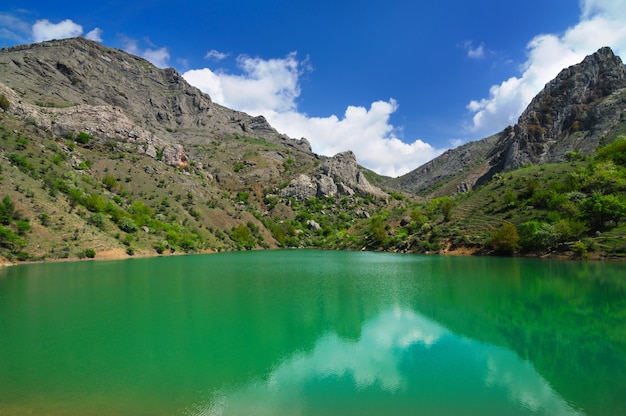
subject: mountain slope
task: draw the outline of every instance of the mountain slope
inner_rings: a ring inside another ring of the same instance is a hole
[[[497,173],[509,171],[530,164],[549,163],[563,161],[569,152],[577,152],[583,155],[590,155],[601,145],[609,142],[621,133],[626,132],[626,67],[610,48],[602,48],[578,64],[565,69],[538,94],[519,118],[517,125],[508,127],[498,134],[451,150],[411,172],[383,184],[388,187],[411,193],[453,194],[484,183]]]
[[[209,96],[192,87],[173,69],[160,70],[141,58],[80,38],[3,48],[0,52],[0,199],[7,197],[7,204],[1,204],[0,255],[21,260],[80,256],[93,249],[98,256],[110,249],[131,252],[193,251],[311,245],[353,225],[365,212],[382,206],[387,195],[367,182],[350,151],[332,158],[315,155],[306,139],[295,140],[275,131],[262,116],[255,117],[214,104]],[[301,213],[310,209],[304,198],[329,202],[319,205],[320,216]],[[332,203],[334,198],[342,198],[342,205]],[[307,192],[302,193],[301,183],[307,183]]]

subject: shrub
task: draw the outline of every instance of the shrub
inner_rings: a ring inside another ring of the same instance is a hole
[[[610,144],[603,147],[597,150],[596,155],[596,159],[604,161],[609,160],[613,162],[618,165],[626,166],[626,136],[619,136],[615,141]]]
[[[105,215],[99,212],[95,212],[87,221],[88,223],[102,230],[104,230],[106,221],[106,219]]]
[[[123,231],[128,233],[132,233],[137,231],[138,227],[137,225],[131,218],[127,217],[124,217],[120,219],[118,223],[118,227]]]
[[[6,110],[10,107],[10,103],[8,99],[4,94],[0,94],[0,108],[4,110]]]
[[[107,190],[112,191],[117,185],[117,180],[114,175],[109,174],[105,174],[105,175],[102,180],[103,185],[104,185]]]
[[[88,143],[88,142],[94,137],[89,134],[84,132],[80,132],[76,137],[75,139],[77,143],[83,144],[83,145]]]
[[[575,258],[585,259],[589,257],[587,244],[581,241],[577,241],[572,244],[571,249],[574,254]]]
[[[18,231],[18,234],[22,236],[26,234],[27,232],[31,230],[30,220],[26,219],[21,219],[23,220],[18,220],[15,225]]]
[[[86,249],[84,252],[84,256],[91,259],[95,258],[96,253],[95,250],[90,248],[91,249]]]
[[[497,253],[507,254],[511,254],[519,248],[519,236],[516,227],[512,223],[504,222],[500,228],[494,231],[488,243]]]

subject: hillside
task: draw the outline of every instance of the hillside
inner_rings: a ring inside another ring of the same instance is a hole
[[[624,65],[606,48],[577,65],[563,71],[531,104],[516,124],[501,133],[454,149],[403,177],[391,180],[359,166],[352,151],[325,158],[313,153],[307,139],[293,139],[274,130],[262,116],[251,116],[213,103],[210,97],[187,83],[174,69],[158,69],[141,58],[80,38],[1,49],[0,54],[0,260],[11,262],[87,258],[104,259],[146,255],[287,247],[314,247],[330,249],[381,250],[422,253],[465,252],[541,255],[553,253],[578,257],[621,258],[626,252],[626,174],[624,142],[626,102]]]
[[[330,233],[327,224],[332,222],[332,232],[348,227],[372,209],[385,202],[386,194],[368,183],[351,152],[328,158],[313,154],[306,139],[295,140],[275,131],[262,116],[254,117],[214,104],[209,96],[190,86],[173,69],[159,70],[143,59],[79,38],[2,49],[0,53],[0,95],[4,101],[0,115],[0,152],[1,198],[8,198],[0,243],[0,254],[11,260],[28,260],[104,256],[112,253],[140,254],[206,251],[312,245]],[[327,215],[318,221],[292,223],[309,198],[342,199],[342,205],[329,203]],[[334,211],[341,220],[328,215]]]

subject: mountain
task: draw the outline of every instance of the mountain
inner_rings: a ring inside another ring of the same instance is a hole
[[[31,259],[73,257],[92,247],[98,253],[113,250],[148,252],[169,250],[192,251],[311,245],[326,227],[328,234],[342,212],[341,229],[349,226],[367,211],[360,208],[364,199],[374,207],[385,202],[388,195],[368,182],[353,153],[345,152],[330,158],[314,154],[307,139],[293,139],[276,131],[262,116],[253,116],[215,104],[209,96],[188,84],[174,69],[158,69],[146,60],[83,38],[73,38],[0,49],[0,134],[0,178],[2,185],[0,198],[9,197],[0,231],[0,253],[12,258]],[[303,231],[289,224],[304,208],[304,199],[329,200],[342,197],[344,205],[329,206],[317,222],[310,214]]]
[[[292,247],[433,253],[459,250],[463,252],[543,254],[568,252],[579,257],[625,257],[626,249],[626,135],[626,78],[624,64],[606,47],[576,65],[566,69],[534,99],[516,124],[490,137],[451,150],[404,176],[391,180],[359,166],[354,153],[347,151],[328,158],[313,153],[307,139],[293,139],[276,131],[262,116],[253,116],[218,105],[208,96],[190,85],[174,69],[159,69],[143,59],[80,37],[0,49],[0,262],[41,261],[50,259],[111,258],[159,254]]]
[[[605,144],[626,131],[626,67],[610,48],[604,47],[577,64],[563,70],[535,97],[519,118],[517,124],[506,128],[496,135],[449,150],[433,160],[402,176],[385,182],[384,186],[410,193],[440,195],[466,191],[486,182],[498,173],[510,171],[529,164],[539,164],[563,161],[574,152],[583,155],[591,155],[600,145]]]

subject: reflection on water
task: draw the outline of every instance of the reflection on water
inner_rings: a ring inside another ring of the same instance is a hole
[[[324,415],[343,414],[376,415],[525,415],[626,414],[626,291],[624,264],[532,261],[524,259],[462,258],[309,251],[280,251],[143,259],[121,262],[89,262],[31,265],[0,270],[0,415],[44,414],[52,416],[70,414],[93,415]]]
[[[187,413],[193,415],[236,415],[243,414],[266,415],[292,415],[317,414],[320,410],[314,400],[314,390],[323,383],[352,385],[354,397],[345,397],[345,386],[339,388],[343,395],[325,399],[335,402],[336,408],[324,414],[344,412],[342,404],[357,398],[363,414],[367,414],[371,398],[358,392],[384,392],[395,396],[394,408],[401,410],[406,405],[413,411],[422,411],[426,414],[447,413],[449,403],[440,402],[438,396],[430,397],[430,390],[420,391],[419,386],[444,381],[450,392],[472,390],[472,395],[465,395],[465,403],[455,399],[454,408],[465,409],[464,414],[490,412],[497,408],[502,414],[518,414],[577,415],[584,414],[573,408],[553,390],[547,381],[537,373],[530,362],[522,360],[513,352],[458,336],[435,322],[411,310],[396,307],[385,311],[363,325],[361,338],[357,341],[345,340],[333,333],[322,336],[311,351],[298,353],[284,359],[264,378],[233,389],[212,393],[208,404],[193,406]],[[445,373],[453,367],[456,376]],[[446,362],[437,362],[444,354]],[[494,402],[494,396],[499,396],[500,403]],[[419,365],[430,361],[431,365]]]

